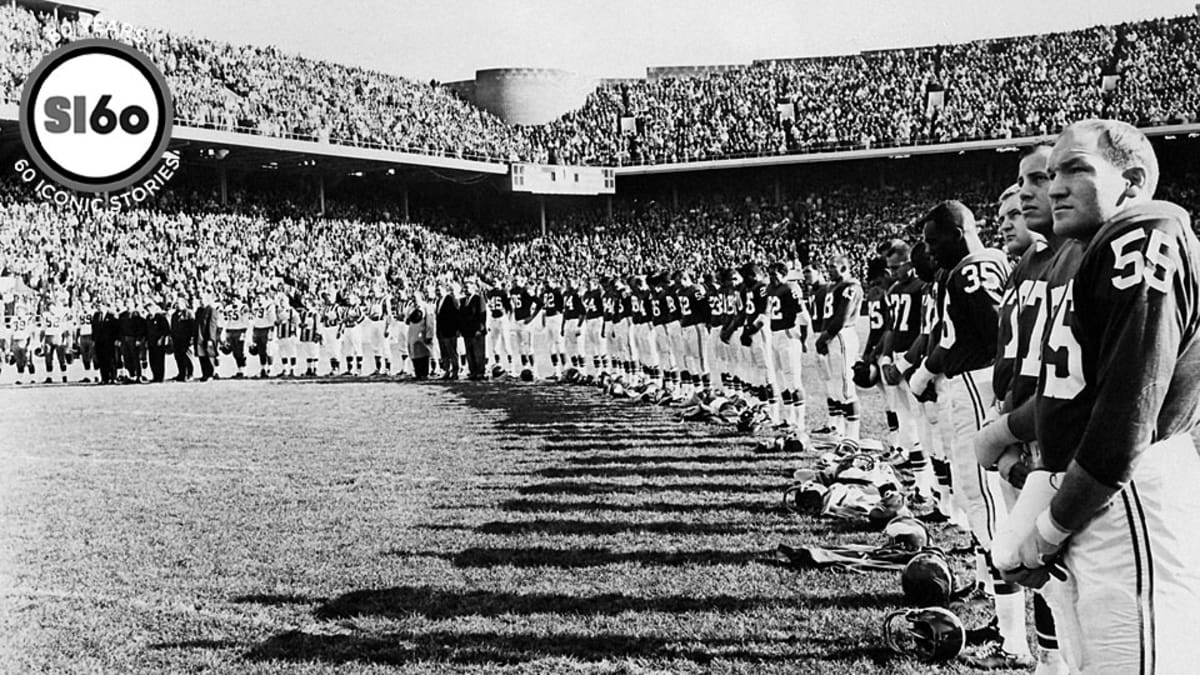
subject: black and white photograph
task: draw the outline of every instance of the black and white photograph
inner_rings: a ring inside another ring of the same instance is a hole
[[[1200,25],[1196,0],[1035,0],[644,0],[344,0],[0,0],[0,673],[524,674],[1183,675],[1200,672]]]

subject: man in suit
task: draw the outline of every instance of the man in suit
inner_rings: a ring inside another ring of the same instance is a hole
[[[95,359],[99,375],[99,382],[103,384],[110,384],[116,381],[116,353],[115,344],[116,336],[114,330],[116,318],[113,312],[111,300],[105,298],[91,318],[91,325],[94,338]]]
[[[470,277],[466,283],[466,294],[459,313],[459,330],[465,342],[469,379],[476,380],[485,379],[487,318],[487,310],[485,298],[480,291],[478,280]]]
[[[175,308],[170,317],[171,331],[171,339],[174,357],[177,367],[176,381],[185,382],[193,377],[194,368],[189,352],[196,333],[196,324],[192,313],[182,295],[176,295],[173,303]]]
[[[441,357],[442,379],[454,380],[458,379],[459,371],[458,344],[459,299],[460,291],[457,282],[452,281],[443,285],[441,297],[438,301],[435,316],[436,333]]]
[[[127,308],[118,315],[118,331],[122,362],[127,374],[127,382],[140,383],[144,381],[142,370],[141,356],[147,334],[146,321],[136,300],[130,299]]]
[[[200,305],[195,314],[195,333],[194,340],[196,352],[200,362],[202,374],[201,382],[206,382],[213,378],[215,367],[218,363],[218,343],[220,336],[220,331],[216,309],[213,302],[213,294],[211,290],[206,290],[202,293]]]
[[[171,334],[170,323],[165,310],[159,302],[152,301],[147,305],[146,313],[147,343],[149,362],[153,382],[160,383],[165,380],[165,358],[169,345]]]

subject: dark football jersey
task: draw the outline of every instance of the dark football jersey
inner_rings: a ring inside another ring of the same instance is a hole
[[[986,249],[979,252],[967,255],[945,278],[938,315],[939,327],[933,341],[934,347],[928,359],[927,368],[933,372],[952,376],[993,365],[997,348],[998,312],[1004,286],[1010,274],[1010,265],[1005,254],[997,249]]]
[[[1046,305],[1039,299],[1045,283],[1043,278],[1054,255],[1053,251],[1043,239],[1037,239],[1025,252],[1014,268],[1005,286],[998,311],[997,352],[993,369],[993,391],[997,400],[1004,400],[1011,390],[1014,379],[1020,366],[1022,341],[1028,346],[1030,336],[1037,322],[1036,315],[1040,309],[1042,317],[1040,324],[1045,325]],[[1022,323],[1022,310],[1028,306],[1024,323]]]
[[[766,316],[769,310],[768,288],[765,284],[757,283],[752,286],[744,288],[742,294],[742,311],[747,327],[761,317],[769,321],[769,316]]]
[[[362,323],[365,319],[365,313],[362,307],[358,305],[348,306],[343,308],[342,317],[342,322],[345,327],[353,327]]]
[[[547,288],[542,291],[541,297],[542,307],[546,316],[555,316],[559,314],[563,311],[563,294],[561,290],[556,288]]]
[[[701,286],[693,284],[681,287],[677,292],[676,297],[678,304],[681,325],[685,327],[707,323],[708,304],[705,299],[705,292]]]
[[[890,330],[891,320],[891,309],[887,293],[874,300],[867,300],[868,335],[864,348],[864,354],[873,353],[878,349],[886,331]]]
[[[1015,286],[1018,306],[1017,315],[1017,362],[1009,388],[1010,406],[1015,407],[1036,395],[1041,369],[1041,355],[1042,345],[1054,308],[1053,295],[1062,293],[1061,289],[1073,278],[1083,254],[1083,244],[1073,240],[1065,240],[1058,250],[1050,253],[1048,260],[1042,255],[1032,262],[1034,266],[1019,286]]]
[[[921,333],[923,316],[922,304],[927,284],[914,275],[907,279],[896,282],[889,290],[891,311],[892,351],[899,353],[906,352]]]
[[[306,309],[298,311],[298,335],[301,342],[315,342],[317,333],[316,329],[317,313]]]
[[[707,294],[708,322],[711,327],[719,327],[725,324],[727,317],[727,313],[724,292],[718,287],[714,286],[709,288]]]
[[[507,313],[511,311],[511,304],[508,293],[498,288],[491,288],[485,293],[486,303],[490,317],[497,319],[502,317]]]
[[[652,292],[649,299],[650,313],[653,325],[665,325],[668,321],[669,316],[666,310],[666,305],[663,291]]]
[[[829,294],[830,285],[825,283],[817,283],[812,285],[810,299],[810,306],[809,310],[812,321],[812,327],[815,332],[820,332],[824,330],[825,321],[832,312],[832,305],[827,306],[827,302],[832,304],[832,299]]]
[[[824,304],[824,333],[833,335],[847,328],[853,328],[860,313],[863,299],[862,287],[858,280],[852,278],[848,278],[834,284],[827,289]]]
[[[581,298],[577,292],[572,289],[568,289],[563,295],[563,310],[564,320],[568,321],[580,319],[584,314],[583,306]]]
[[[602,304],[603,294],[601,290],[597,289],[593,289],[588,291],[583,295],[582,300],[586,319],[598,319],[603,317],[603,309]]]
[[[1064,286],[1044,343],[1037,413],[1037,434],[1047,468],[1062,471],[1073,458],[1098,482],[1112,486],[1124,485],[1130,478],[1137,459],[1151,443],[1194,430],[1200,406],[1200,248],[1186,211],[1166,202],[1155,202],[1131,208],[1103,226],[1087,246],[1074,279]]]
[[[635,291],[630,297],[631,315],[632,323],[639,325],[648,323],[650,319],[648,303],[648,293],[639,291]]]
[[[675,322],[680,320],[680,312],[676,287],[670,287],[663,292],[662,296],[662,305],[665,316],[665,323]]]
[[[802,292],[798,284],[788,281],[770,287],[768,291],[770,316],[770,331],[784,331],[795,327],[803,306]]]
[[[515,286],[509,292],[509,302],[512,309],[513,315],[516,320],[525,321],[535,314],[537,310],[537,299],[530,293],[528,289],[522,286]]]
[[[290,338],[297,337],[299,326],[299,319],[296,311],[288,306],[277,310],[277,336],[280,338]]]

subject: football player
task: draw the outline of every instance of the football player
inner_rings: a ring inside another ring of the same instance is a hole
[[[740,271],[744,281],[742,289],[742,328],[739,341],[744,350],[742,379],[745,383],[750,401],[755,401],[767,414],[772,424],[777,425],[781,422],[776,404],[773,370],[770,366],[769,344],[766,337],[770,323],[767,277],[756,263],[746,263]]]
[[[488,332],[487,337],[488,351],[493,361],[493,368],[498,366],[510,373],[514,373],[513,356],[511,341],[511,302],[503,281],[488,279],[485,300],[488,311]]]
[[[565,360],[565,351],[563,338],[564,306],[564,295],[563,290],[557,279],[549,278],[544,282],[541,293],[541,330],[553,372],[552,379],[561,379],[563,365]]]
[[[55,297],[41,315],[42,327],[42,345],[47,375],[44,382],[48,384],[53,382],[54,365],[57,360],[63,384],[67,382],[66,374],[67,362],[66,354],[70,344],[69,333],[70,329],[70,312],[63,297]]]
[[[323,296],[323,301],[320,306],[320,314],[318,326],[319,341],[330,364],[329,375],[334,376],[340,375],[341,370],[340,366],[343,359],[342,339],[343,334],[341,310],[330,291],[324,291]]]
[[[808,300],[812,332],[816,338],[823,334],[827,311],[832,314],[832,300],[829,294],[830,284],[826,282],[824,273],[818,266],[810,266],[804,269],[804,275],[806,290],[805,295]],[[818,374],[822,382],[828,384],[830,377],[828,354],[817,350],[815,356]],[[838,433],[833,423],[834,417],[827,412],[827,419],[825,425],[812,431],[812,435],[832,436]],[[827,411],[831,411],[835,408],[831,390],[827,390]]]
[[[725,269],[715,274],[706,274],[704,282],[708,315],[705,343],[703,347],[703,357],[707,367],[709,379],[707,386],[711,394],[715,383],[722,395],[727,386],[727,370],[725,364],[725,346],[719,337],[726,319],[725,300],[721,283],[725,278]]]
[[[597,279],[594,275],[588,279],[588,288],[581,298],[584,308],[584,336],[583,340],[585,353],[583,357],[588,368],[588,375],[595,376],[601,372],[605,357],[603,346],[603,292]],[[586,361],[589,356],[591,361]]]
[[[788,267],[780,261],[769,266],[770,284],[769,290],[770,342],[771,362],[783,410],[775,416],[792,428],[795,437],[808,447],[806,420],[806,394],[802,379],[803,339],[799,329],[799,318],[804,312],[804,301],[800,286],[788,277]]]
[[[993,412],[995,401],[991,380],[998,339],[998,310],[1011,267],[1004,252],[986,247],[980,240],[974,214],[959,201],[942,202],[919,221],[931,256],[946,274],[944,283],[940,285],[939,330],[932,338],[933,350],[909,378],[910,388],[922,399],[937,377],[945,382],[937,396],[947,398],[955,437],[949,450],[954,500],[967,517],[976,545],[976,577],[993,599],[1002,644],[992,656],[1005,662],[1007,667],[1032,667],[1034,663],[1026,640],[1024,595],[1000,577],[990,560],[992,542],[1008,511],[997,474],[985,472],[976,462],[973,443],[974,435]]]
[[[364,325],[365,341],[372,351],[375,365],[372,377],[390,377],[392,372],[391,333],[392,310],[390,306],[390,299],[382,287],[375,285],[372,290],[366,309],[367,317]]]
[[[1047,585],[1047,600],[1053,600],[1063,656],[1074,672],[1190,672],[1200,654],[1194,635],[1200,620],[1200,548],[1186,535],[1200,516],[1200,462],[1192,437],[1200,400],[1200,352],[1196,349],[1200,313],[1193,300],[1200,291],[1200,248],[1186,212],[1172,204],[1152,201],[1158,178],[1157,158],[1145,135],[1128,124],[1106,120],[1089,120],[1071,125],[1058,139],[1049,158],[1049,192],[1055,233],[1083,244],[1084,252],[1074,276],[1051,295],[1050,318],[1043,341],[1036,405],[1036,431],[1042,466],[1057,476],[1049,482],[1052,497],[1027,503],[1032,491],[1023,491],[1016,509],[1030,518],[1010,528],[1025,535],[1015,543],[1012,577],[1034,588],[1045,583],[1054,564],[1066,567],[1065,580]],[[1048,287],[1058,281],[1052,264]]]
[[[656,381],[654,372],[658,365],[657,352],[655,348],[650,303],[651,292],[644,276],[633,276],[629,281],[630,339],[640,373],[636,379],[638,385],[645,385]]]
[[[366,310],[359,296],[352,292],[347,295],[345,304],[341,309],[341,315],[343,350],[346,366],[343,376],[362,376],[362,371],[364,332],[364,324],[366,320]]]
[[[584,318],[585,314],[582,301],[582,294],[587,290],[581,278],[576,277],[571,279],[563,295],[563,323],[562,338],[565,352],[571,367],[582,373],[585,368],[583,347],[582,342]]]
[[[264,295],[258,298],[252,322],[252,343],[258,358],[260,367],[259,378],[267,378],[270,374],[272,360],[268,352],[268,344],[274,341],[277,321],[276,305],[272,297],[268,295]]]
[[[34,384],[35,366],[30,350],[35,328],[34,317],[23,307],[18,306],[11,318],[11,342],[10,347],[16,371],[16,384],[22,384],[20,379],[22,374],[27,371],[30,377],[30,383]]]
[[[93,330],[90,315],[85,308],[87,304],[81,301],[75,320],[76,330],[75,343],[78,347],[80,359],[83,371],[82,383],[92,382],[91,370],[95,359],[95,343],[93,337]]]
[[[305,362],[304,377],[316,377],[320,354],[319,313],[315,296],[310,292],[305,292],[302,297],[302,306],[297,310],[297,327],[298,353],[303,355]]]
[[[540,310],[540,302],[527,286],[524,275],[517,275],[514,279],[514,283],[509,292],[509,300],[513,313],[514,349],[519,356],[520,371],[529,370],[536,377],[536,372],[533,348],[533,323]]]
[[[675,383],[674,372],[676,368],[674,361],[674,353],[667,324],[669,319],[669,312],[666,299],[668,280],[665,273],[660,272],[652,275],[648,280],[652,293],[650,301],[650,310],[652,329],[654,336],[654,350],[658,358],[659,366],[656,379],[660,379],[664,390],[673,390]]]
[[[860,361],[864,363],[878,363],[885,347],[892,320],[892,309],[888,293],[889,279],[887,271],[886,259],[881,255],[868,261],[867,282],[864,298],[867,306],[868,334]],[[911,443],[903,447],[899,439],[899,420],[896,410],[896,404],[887,394],[884,382],[881,377],[878,386],[884,394],[885,418],[887,424],[889,444],[894,448],[911,447]]]
[[[927,452],[934,452],[934,438],[933,429],[903,377],[903,372],[908,370],[906,354],[922,334],[923,303],[927,282],[917,275],[912,262],[913,249],[904,240],[893,240],[884,255],[890,283],[888,290],[891,322],[880,346],[879,364],[882,384],[888,409],[894,411],[896,431],[893,446],[906,452],[906,459],[900,467],[912,472],[916,480],[917,489],[927,497],[934,497],[938,491],[937,478]],[[889,419],[889,428],[894,421]]]
[[[863,297],[861,284],[850,273],[849,259],[842,255],[834,255],[826,266],[831,285],[826,289],[823,311],[823,330],[816,340],[816,354],[825,356],[828,367],[827,395],[830,424],[838,438],[859,439],[860,426],[857,393],[853,379],[851,359],[860,352],[856,325]]]
[[[235,296],[228,301],[224,311],[223,342],[226,348],[233,355],[236,366],[236,373],[233,378],[240,379],[245,377],[244,371],[246,365],[245,342],[246,333],[250,326],[251,316],[249,308],[243,298]]]
[[[705,288],[694,281],[693,272],[684,269],[680,274],[676,297],[680,316],[681,348],[683,361],[682,376],[684,388],[684,398],[689,399],[699,392],[709,389],[711,383],[709,364],[705,359],[705,347],[708,337],[709,305]]]
[[[280,367],[279,377],[295,377],[295,373],[299,343],[298,333],[301,322],[299,312],[294,308],[286,295],[282,294],[276,299],[275,306],[276,322],[275,331]]]

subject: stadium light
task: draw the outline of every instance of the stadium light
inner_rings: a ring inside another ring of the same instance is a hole
[[[354,172],[350,172],[348,175],[355,177],[362,177],[364,172],[360,171],[356,171]]]
[[[891,156],[890,154],[889,159],[906,159],[911,157],[911,154],[896,154]]]
[[[1175,140],[1178,138],[1174,135],[1164,135],[1164,140]]]
[[[392,176],[390,175],[395,175],[395,169],[393,168],[389,168],[387,171],[387,175]]]

